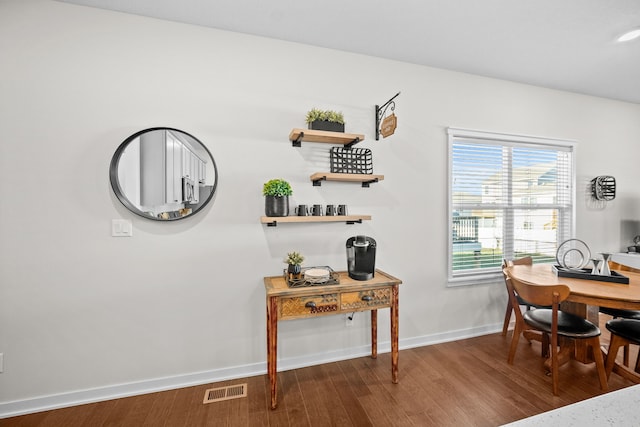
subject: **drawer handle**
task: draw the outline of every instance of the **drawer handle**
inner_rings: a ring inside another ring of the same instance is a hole
[[[312,301],[310,301],[305,304],[305,307],[310,308],[314,308],[316,307],[316,303]]]
[[[373,299],[373,297],[369,295],[366,295],[362,296],[361,300],[367,302],[374,300]]]

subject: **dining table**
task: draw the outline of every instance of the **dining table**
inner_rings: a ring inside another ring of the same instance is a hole
[[[569,287],[570,293],[567,299],[561,303],[561,309],[583,317],[598,325],[599,321],[599,307],[605,307],[623,309],[640,310],[640,273],[629,271],[615,272],[630,279],[628,284],[580,278],[558,276],[557,269],[551,264],[535,264],[533,265],[515,265],[505,268],[505,273],[514,279],[536,285],[545,286],[563,284]],[[574,344],[565,346],[561,351],[559,357],[560,363],[566,363],[571,357],[584,363],[589,363],[593,361],[590,348],[578,339]],[[620,367],[616,367],[613,372],[618,372]]]

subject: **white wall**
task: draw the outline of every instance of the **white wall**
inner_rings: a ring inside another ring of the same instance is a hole
[[[4,353],[4,372],[0,374],[0,416],[92,399],[265,372],[266,348],[263,276],[280,274],[286,252],[297,249],[307,256],[307,264],[345,269],[345,239],[357,233],[378,239],[378,266],[403,280],[400,296],[400,337],[404,347],[498,330],[506,301],[502,284],[459,288],[446,288],[446,126],[579,140],[577,234],[596,251],[617,250],[628,243],[621,238],[621,222],[640,220],[640,189],[636,186],[640,133],[640,106],[341,52],[43,0],[0,1],[0,6],[0,135],[0,352]],[[107,173],[113,152],[123,140],[140,129],[163,125],[185,130],[203,141],[216,159],[220,174],[216,203],[189,219],[170,223],[149,222],[130,213],[113,197]],[[347,118],[347,131],[367,134],[361,146],[373,149],[374,173],[385,174],[385,180],[366,189],[353,184],[329,183],[313,188],[308,175],[328,167],[327,147],[309,144],[293,149],[287,137],[292,127],[303,127],[304,114],[312,107],[340,109]],[[360,314],[353,328],[345,329],[343,316],[280,323],[279,365],[286,368],[365,353],[368,342],[367,316]],[[263,211],[262,183],[277,176],[290,180],[294,189],[294,203],[347,203],[352,213],[372,214],[373,220],[364,224],[292,224],[269,228],[258,223]],[[391,138],[375,142],[374,107],[397,93],[398,130]],[[594,204],[583,194],[591,177],[610,173],[618,179],[618,198],[604,206]],[[109,229],[115,217],[133,220],[133,238],[112,238]],[[382,350],[388,345],[388,312],[380,313]]]

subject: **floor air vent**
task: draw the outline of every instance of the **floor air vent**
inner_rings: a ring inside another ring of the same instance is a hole
[[[203,402],[204,404],[223,401],[247,396],[247,384],[241,384],[223,387],[210,389],[206,390]]]

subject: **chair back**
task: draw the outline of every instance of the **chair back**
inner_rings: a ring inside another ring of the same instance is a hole
[[[510,266],[517,265],[531,265],[533,264],[533,260],[531,256],[526,256],[528,257],[518,258],[520,259],[511,260],[503,259],[502,267],[505,280],[507,279],[507,275],[504,270],[508,267]]]
[[[640,269],[635,268],[612,261],[609,261],[609,266],[611,270],[617,270],[631,272],[640,273]]]
[[[503,259],[503,268],[505,268],[514,265],[531,265],[533,264],[533,260],[531,256],[527,256],[522,258],[511,260],[509,260]]]
[[[510,278],[511,283],[515,291],[525,300],[533,304],[541,306],[548,306],[557,305],[568,298],[570,291],[569,287],[561,284],[557,285],[536,285]]]
[[[508,267],[515,265],[531,265],[533,264],[533,260],[531,256],[521,258],[512,260],[503,259],[502,267],[505,280],[507,279],[507,275],[504,270]]]

